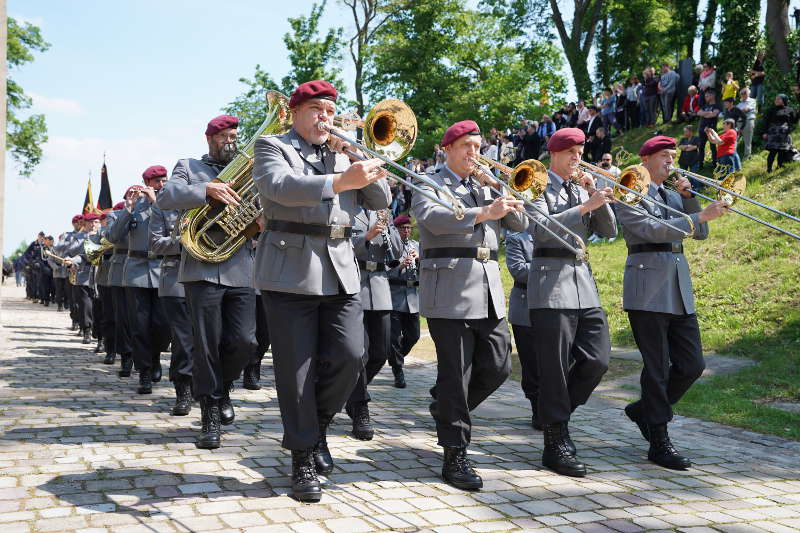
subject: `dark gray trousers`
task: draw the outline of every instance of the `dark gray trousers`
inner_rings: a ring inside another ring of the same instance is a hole
[[[116,332],[115,339],[115,346],[118,354],[130,354],[132,350],[130,342],[130,328],[128,306],[127,296],[124,287],[113,286],[111,289],[113,309]]]
[[[101,324],[101,333],[104,340],[106,350],[106,354],[114,354],[119,353],[116,348],[116,332],[115,315],[113,303],[113,292],[111,287],[105,286],[98,286],[99,298],[102,303],[102,315],[97,317]]]
[[[435,386],[430,390],[433,400],[430,407],[436,424],[439,446],[466,447],[471,441],[471,422],[470,413],[504,382],[510,373],[511,367],[509,355],[511,350],[509,330],[505,319],[490,318],[467,320],[428,318],[428,327],[436,348],[437,358],[437,377]]]
[[[92,301],[93,291],[91,287],[87,286],[75,285],[73,288],[73,294],[75,297],[77,305],[77,319],[81,330],[91,330],[93,321],[93,314]]]
[[[160,354],[167,349],[170,342],[170,329],[157,293],[158,289],[154,288],[126,287],[125,289],[131,318],[131,341],[132,351],[135,368],[139,373],[150,372],[160,365]]]
[[[255,333],[255,293],[251,287],[230,287],[203,281],[183,283],[192,324],[193,338],[193,390],[196,399],[207,397],[221,400],[225,384],[237,380],[256,346]]]
[[[263,302],[263,298],[261,294],[256,294],[256,347],[247,365],[253,365],[260,364],[265,354],[270,346],[270,339],[265,306]]]
[[[390,311],[363,311],[364,337],[364,343],[365,349],[362,358],[363,363],[357,382],[347,403],[351,404],[371,400],[367,387],[387,361],[389,349],[391,324]]]
[[[305,450],[315,445],[318,437],[318,414],[328,416],[339,412],[353,389],[363,365],[364,341],[362,306],[358,295],[309,296],[271,291],[261,291],[269,328],[273,333],[272,344],[274,372],[284,432],[282,447],[293,450]]]
[[[634,414],[649,424],[655,425],[671,421],[673,416],[672,407],[702,374],[705,367],[702,350],[699,326],[696,315],[679,315],[642,311],[627,311],[636,343],[643,357],[644,367],[641,374],[641,399],[633,404]]]
[[[405,356],[408,355],[413,347],[418,341],[420,337],[420,325],[418,313],[407,313],[396,311],[391,311],[390,345],[388,361],[392,368],[402,368],[404,363]]]
[[[608,368],[611,347],[606,316],[602,308],[584,309],[534,309],[530,311],[531,323],[536,326],[537,340],[533,344],[538,369],[539,385],[538,417],[541,424],[549,424],[568,421],[572,413],[577,407],[586,403]]]
[[[526,397],[530,399],[538,397],[538,369],[534,347],[536,340],[534,333],[533,327],[512,324],[512,328],[514,335],[514,340],[521,367],[521,387]]]
[[[171,382],[187,380],[191,380],[193,359],[192,355],[193,343],[193,335],[192,324],[185,298],[181,297],[160,297],[161,304],[169,326],[171,338],[171,353],[169,373],[169,378]]]

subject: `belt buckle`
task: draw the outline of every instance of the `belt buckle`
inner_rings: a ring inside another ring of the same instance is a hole
[[[366,261],[366,270],[370,272],[375,272],[377,269],[377,262],[375,261]]]
[[[479,261],[486,262],[490,259],[490,249],[487,247],[478,247],[477,250],[477,255],[476,257]]]
[[[672,252],[675,253],[682,253],[682,244],[680,243],[673,243],[671,244]]]
[[[330,238],[335,239],[343,239],[345,236],[345,226],[337,224],[330,225]]]

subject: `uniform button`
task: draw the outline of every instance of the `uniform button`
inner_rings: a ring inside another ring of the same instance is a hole
[[[281,240],[280,243],[281,246],[284,246],[286,244],[284,240]]]
[[[641,264],[640,263],[639,268],[642,269],[644,268],[643,264]]]
[[[436,264],[434,262],[433,267],[434,268],[436,268]]]
[[[332,220],[335,224],[338,220],[337,219],[337,217],[332,217]]]
[[[675,259],[677,260],[675,261],[680,262],[680,258],[679,257]]]

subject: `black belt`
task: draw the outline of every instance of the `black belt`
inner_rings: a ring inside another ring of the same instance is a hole
[[[514,283],[514,287],[517,288],[525,290],[527,289],[527,284],[528,283],[515,281]]]
[[[403,286],[410,287],[415,287],[419,286],[419,280],[405,280],[393,279],[389,279],[390,286],[391,285]]]
[[[104,259],[108,259],[108,258],[112,257],[113,253],[114,252],[110,252],[108,253],[104,253],[103,256]]]
[[[534,257],[551,258],[565,258],[574,259],[576,258],[575,253],[563,248],[536,248],[535,246],[533,255]]]
[[[367,261],[357,260],[358,264],[360,268],[369,272],[375,272],[377,271],[382,272],[386,271],[386,266],[384,263],[380,263],[371,261]]]
[[[436,248],[424,249],[422,255],[423,259],[438,258],[468,258],[477,259],[482,261],[497,260],[498,256],[497,251],[482,247],[475,248],[459,247],[449,247],[447,248]]]
[[[266,221],[265,229],[275,231],[299,234],[304,235],[325,237],[333,239],[347,239],[351,237],[353,228],[349,226],[335,225],[312,224],[275,220],[270,219]]]
[[[128,251],[127,249],[115,248],[114,247],[113,254],[114,255],[127,255]]]
[[[133,250],[129,250],[127,253],[128,257],[131,257],[143,259],[158,259],[162,258],[162,256],[154,254],[151,252],[137,251]]]
[[[683,254],[683,247],[682,243],[645,243],[641,244],[636,244],[628,246],[628,254],[663,252],[670,252],[679,254]]]
[[[165,255],[161,256],[163,259],[168,260],[179,260],[181,259],[181,255],[179,254],[175,254],[173,255]]]

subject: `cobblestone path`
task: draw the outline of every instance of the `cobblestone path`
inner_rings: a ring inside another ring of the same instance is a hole
[[[427,392],[435,377],[434,365],[411,361],[407,371],[408,389],[393,389],[388,368],[371,385],[375,440],[365,443],[348,436],[349,420],[340,414],[328,438],[336,464],[320,504],[302,505],[286,496],[291,458],[279,447],[281,428],[270,363],[263,370],[265,386],[261,391],[236,390],[233,395],[238,417],[224,435],[223,447],[215,451],[197,450],[193,443],[198,425],[199,407],[187,417],[171,417],[172,392],[168,382],[157,383],[152,396],[135,395],[135,378],[122,379],[68,329],[68,315],[24,301],[22,290],[3,286],[0,368],[0,532],[247,532],[358,532],[371,530],[469,532],[526,530],[576,532],[664,530],[693,532],[800,531],[800,443],[686,418],[677,419],[670,429],[677,446],[691,456],[696,466],[685,472],[668,471],[646,461],[646,444],[622,412],[623,402],[598,396],[573,416],[573,437],[590,474],[584,479],[569,479],[541,468],[542,435],[529,427],[529,408],[516,382],[508,382],[477,411],[471,456],[486,484],[481,492],[468,493],[451,488],[438,478],[441,457],[427,405]]]

